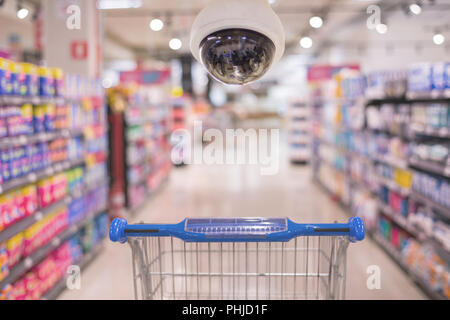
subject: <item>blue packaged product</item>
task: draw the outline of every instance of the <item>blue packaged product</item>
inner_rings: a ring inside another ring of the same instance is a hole
[[[20,95],[20,65],[16,63],[12,62],[9,63],[10,73],[11,71],[10,78],[10,85],[11,91],[8,93],[11,95]]]
[[[24,147],[24,155],[23,155],[21,163],[22,163],[22,174],[25,174],[23,175],[30,173],[32,170],[31,163],[31,145],[30,147],[29,145]]]
[[[79,237],[79,235],[78,234],[69,240],[69,244],[71,255],[72,258],[74,262],[80,261],[81,258],[83,254],[83,252]]]
[[[40,67],[38,71],[39,77],[39,95],[42,97],[46,97],[46,98],[54,96],[52,94],[54,90],[53,89],[53,85],[52,74],[50,70],[50,69],[44,67]]]
[[[447,62],[445,65],[445,74],[444,76],[446,85],[445,83],[445,86],[446,90],[450,90],[450,62]]]
[[[43,105],[35,105],[33,109],[33,114],[34,132],[37,133],[44,132],[45,130],[45,124],[44,126],[45,118],[45,106]]]
[[[54,104],[46,104],[44,107],[44,130],[47,132],[51,132],[55,130],[54,123],[56,113],[56,109]]]
[[[0,94],[3,95],[10,95],[13,89],[12,87],[11,76],[11,68],[10,66],[12,62],[6,59],[0,58]]]
[[[7,124],[5,117],[3,117],[3,108],[1,108],[0,113],[0,138],[2,138],[7,137],[8,133]]]
[[[9,149],[4,149],[2,150],[1,151],[1,162],[2,166],[1,170],[3,182],[6,182],[10,180],[11,178],[11,150]]]
[[[432,66],[426,62],[422,64],[417,64],[411,67],[408,72],[408,90],[414,92],[427,92],[431,91],[432,87]]]
[[[39,170],[39,165],[41,164],[37,161],[39,160],[37,153],[38,153],[38,149],[37,145],[30,145],[29,148],[30,167],[30,170],[34,172]]]
[[[37,96],[39,92],[38,74],[38,70],[37,66],[27,63],[22,63],[21,65],[23,74],[21,78],[20,84],[21,86],[21,94],[25,96]]]
[[[4,95],[7,94],[7,85],[9,72],[6,59],[0,58],[0,95]]]
[[[446,85],[445,80],[445,70],[446,64],[444,63],[434,63],[432,67],[432,88],[433,90],[442,91],[444,90]]]
[[[11,178],[13,179],[21,176],[22,174],[22,159],[24,155],[24,148],[22,147],[15,147],[17,148],[13,148],[12,154],[11,165]]]
[[[34,130],[33,125],[33,106],[30,104],[25,104],[20,107],[20,108],[23,125],[23,129],[21,133],[24,134],[28,135],[33,134]]]

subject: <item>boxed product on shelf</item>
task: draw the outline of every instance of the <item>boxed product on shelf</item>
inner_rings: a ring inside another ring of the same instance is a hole
[[[9,63],[10,65],[10,61],[0,57],[0,95],[6,95],[10,94],[11,90],[10,84],[11,72],[9,68]]]
[[[46,179],[44,179],[38,182],[37,185],[38,202],[40,207],[44,208],[64,198],[67,194],[67,178],[65,174],[61,173]]]
[[[402,70],[391,70],[389,71],[380,71],[372,72],[366,75],[367,79],[367,87],[364,93],[365,96],[370,99],[381,99],[386,97],[397,98],[402,97],[406,94],[408,86],[408,71]]]
[[[450,209],[450,183],[445,179],[439,178],[435,176],[421,172],[415,171],[413,175],[412,184],[412,189],[428,197],[434,201],[441,204],[446,207]]]
[[[408,208],[408,199],[394,191],[393,191],[388,188],[384,186],[381,186],[379,192],[380,199],[387,205],[396,213],[401,215],[405,217],[407,216],[409,211]]]
[[[81,190],[84,184],[84,170],[82,167],[78,167],[72,169],[65,172],[67,181],[67,185],[69,193],[69,194],[77,190]]]
[[[432,247],[418,243],[417,241],[409,241],[403,250],[402,253],[409,267],[419,273],[433,290],[440,292],[448,299],[450,299],[450,266],[438,255],[437,255]]]
[[[38,205],[37,194],[37,190],[35,186],[32,185],[20,188],[2,195],[0,195],[0,231],[7,228],[15,223],[20,220],[34,213],[37,209]]]
[[[401,252],[405,248],[409,241],[411,237],[410,235],[393,223],[387,218],[380,216],[379,219],[379,233],[396,249]]]
[[[436,142],[418,143],[414,143],[412,146],[412,155],[413,155],[423,160],[442,163],[444,165],[446,165],[448,161],[450,153],[450,143],[440,141],[440,142],[434,141]]]
[[[24,257],[29,255],[36,250],[40,248],[52,240],[54,236],[66,229],[68,225],[68,211],[66,207],[58,209],[44,217],[43,219],[37,222],[32,226],[26,230],[24,232],[25,241],[24,246]]]
[[[0,243],[0,281],[1,281],[8,275],[9,271],[8,255],[7,252],[6,245]],[[0,288],[0,290],[2,289],[4,288]]]
[[[420,64],[416,64],[410,67],[408,74],[408,88],[409,92],[422,93],[429,93],[432,89],[432,65],[429,63],[422,63]]]
[[[378,208],[376,200],[372,194],[362,190],[355,188],[352,192],[351,209],[354,214],[359,217],[363,218],[365,226],[368,230],[372,230],[376,229],[377,224],[378,212]]]
[[[86,200],[88,199],[84,196],[81,197],[73,200],[68,206],[68,225],[72,225],[84,219],[87,213],[88,213],[87,209],[87,205]]]
[[[449,90],[449,81],[450,63],[446,62],[438,62],[436,63],[422,63],[411,66],[408,75],[408,89],[411,95],[427,96],[438,95],[438,96],[445,95],[447,90]]]
[[[18,233],[18,234],[9,239],[6,243],[6,247],[8,259],[8,264],[9,268],[13,268],[20,260],[21,259],[24,252],[25,243],[24,241],[24,237],[23,233]]]

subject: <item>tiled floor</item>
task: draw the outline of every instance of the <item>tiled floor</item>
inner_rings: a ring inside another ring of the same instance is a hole
[[[243,216],[288,217],[297,222],[323,222],[346,221],[349,216],[336,205],[315,185],[311,181],[310,172],[307,167],[293,167],[287,163],[283,163],[279,174],[274,176],[260,176],[258,167],[250,166],[190,166],[179,169],[174,169],[169,180],[159,193],[150,198],[147,205],[135,216],[128,219],[132,222],[160,222],[173,223],[181,221],[185,217],[222,217]],[[403,272],[371,239],[367,238],[363,243],[351,244],[348,251],[347,274],[347,299],[424,299],[425,297]],[[60,299],[132,299],[133,295],[130,247],[126,245],[114,244],[107,241],[105,250],[82,274],[82,283],[81,290],[67,291],[61,295]],[[366,284],[368,276],[367,268],[372,265],[380,266],[381,273],[381,290],[368,290]]]

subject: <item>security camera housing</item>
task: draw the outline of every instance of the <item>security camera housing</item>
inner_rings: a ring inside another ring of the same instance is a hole
[[[272,64],[280,60],[285,50],[285,36],[284,29],[280,20],[266,0],[215,0],[201,11],[194,22],[191,31],[191,38],[190,45],[191,51],[196,60],[201,62],[200,45],[209,36],[219,31],[238,29],[258,32],[271,40],[275,46],[275,50]]]

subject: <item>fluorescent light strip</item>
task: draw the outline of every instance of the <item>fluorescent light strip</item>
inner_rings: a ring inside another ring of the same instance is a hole
[[[99,0],[97,3],[98,8],[102,10],[121,9],[140,8],[142,5],[142,0]]]

